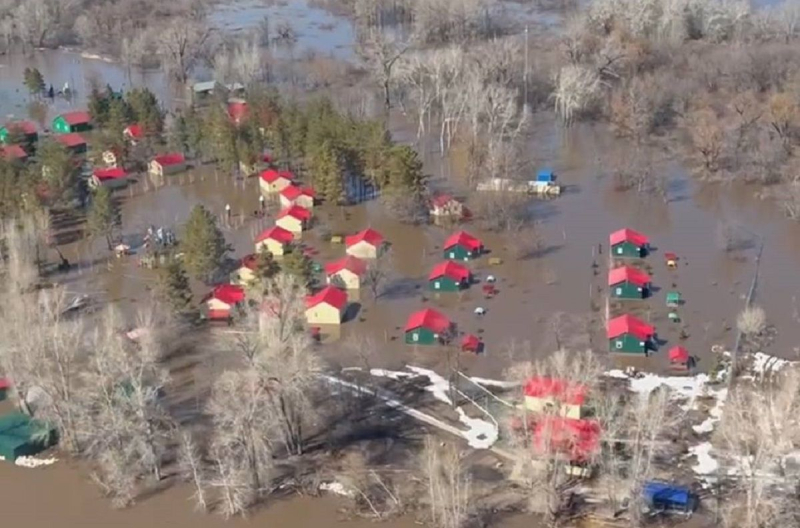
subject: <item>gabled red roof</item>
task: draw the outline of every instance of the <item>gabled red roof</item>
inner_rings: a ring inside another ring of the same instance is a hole
[[[93,170],[93,175],[97,178],[102,181],[118,179],[127,177],[126,171],[122,168],[98,168]]]
[[[289,200],[294,200],[301,196],[307,196],[311,198],[315,198],[315,193],[313,189],[309,187],[300,187],[296,185],[292,184],[285,187],[280,193],[284,197]]]
[[[273,183],[279,179],[283,178],[290,181],[294,179],[294,175],[289,171],[277,171],[273,169],[267,169],[261,172],[260,177],[262,179],[268,183]]]
[[[479,338],[473,334],[467,334],[462,338],[461,344],[462,350],[477,352],[480,348],[481,342]]]
[[[285,245],[291,243],[294,239],[293,233],[279,226],[274,226],[263,231],[257,238],[255,242],[258,243],[268,239],[271,239]]]
[[[328,304],[340,310],[347,304],[347,293],[333,286],[327,286],[315,294],[306,298],[306,308],[308,309],[323,303]]]
[[[384,239],[382,235],[376,231],[370,228],[367,228],[353,235],[347,236],[345,238],[345,243],[346,247],[350,247],[363,241],[375,247],[379,246],[383,243]]]
[[[414,313],[410,316],[405,327],[405,333],[420,327],[428,329],[438,334],[445,333],[451,326],[451,321],[444,315],[433,309],[425,309]]]
[[[9,379],[8,378],[0,377],[0,390],[6,390],[11,387],[11,383]]]
[[[626,228],[610,233],[609,241],[611,246],[613,246],[623,242],[629,242],[639,247],[646,246],[649,242],[647,237],[633,230]]]
[[[463,282],[469,280],[471,273],[467,267],[452,261],[445,261],[436,265],[431,272],[429,276],[429,280],[433,280],[440,277],[445,276],[454,280],[457,282]]]
[[[436,207],[443,207],[447,206],[450,202],[461,203],[451,196],[446,194],[441,194],[436,196],[432,200],[432,204]]]
[[[681,363],[687,363],[690,357],[688,350],[682,346],[674,346],[669,350],[668,355],[668,359],[672,362]]]
[[[217,286],[212,290],[211,297],[212,297],[228,305],[233,305],[244,301],[245,297],[245,293],[243,288],[237,285],[227,284],[222,284]]]
[[[256,270],[258,257],[256,254],[249,254],[244,257],[240,260],[239,267],[244,267],[254,271]]]
[[[37,134],[37,127],[33,122],[24,120],[18,121],[11,121],[6,123],[5,128],[10,132],[17,132],[21,133],[25,135],[30,135]]]
[[[143,128],[138,124],[131,124],[124,129],[124,133],[132,138],[137,139],[143,138],[144,134]]]
[[[227,111],[232,121],[237,124],[241,122],[246,116],[248,112],[248,104],[244,101],[233,101],[228,103]]]
[[[72,126],[89,123],[91,120],[90,114],[85,111],[72,111],[61,114],[61,116],[65,122]]]
[[[68,148],[72,148],[86,144],[86,140],[78,133],[68,133],[56,136],[55,135],[56,140],[66,147]]]
[[[613,339],[627,333],[631,334],[641,340],[647,340],[655,334],[655,329],[651,326],[639,319],[631,315],[625,314],[609,321],[607,328],[607,335],[609,339]]]
[[[19,145],[7,145],[9,146],[0,147],[0,154],[4,158],[8,160],[25,160],[28,156],[27,152]]]
[[[457,245],[465,246],[469,251],[478,251],[483,245],[480,240],[465,231],[459,231],[448,238],[443,246],[445,250]]]
[[[573,419],[556,416],[546,416],[536,422],[533,435],[533,447],[541,454],[558,454],[568,457],[569,461],[580,462],[589,460],[599,452],[601,427],[597,421],[588,419]]]
[[[359,276],[363,275],[367,268],[366,262],[356,257],[348,255],[340,259],[324,266],[325,268],[326,275],[332,275],[342,270],[346,269]]]
[[[536,398],[552,398],[563,403],[571,405],[584,405],[588,391],[587,387],[565,380],[542,376],[537,376],[528,380],[524,387],[524,395]]]
[[[607,285],[612,286],[624,282],[629,282],[638,286],[643,287],[650,283],[651,279],[649,275],[637,269],[630,266],[623,266],[610,270]]]
[[[185,163],[185,158],[184,154],[180,153],[168,153],[154,157],[153,160],[163,167],[166,166],[179,165]]]
[[[277,218],[282,218],[286,216],[292,216],[292,217],[302,221],[306,221],[310,220],[312,215],[310,211],[298,205],[292,205],[286,208],[285,208],[278,213]]]

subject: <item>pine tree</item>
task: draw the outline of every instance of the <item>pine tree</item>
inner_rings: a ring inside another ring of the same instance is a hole
[[[193,277],[206,281],[210,279],[212,275],[221,265],[229,248],[225,241],[224,235],[217,226],[216,218],[201,205],[195,205],[184,228],[184,236],[181,242],[181,249],[184,255],[184,260],[186,268]]]
[[[148,88],[136,88],[127,93],[126,101],[131,110],[131,119],[142,127],[147,135],[155,135],[160,134],[163,130],[163,115],[156,96]]]
[[[235,126],[231,121],[227,112],[221,105],[211,107],[207,115],[205,122],[207,133],[205,140],[207,151],[212,154],[219,166],[225,170],[231,170],[238,165],[239,158],[237,148],[237,132]]]
[[[378,122],[369,122],[362,126],[361,131],[363,135],[360,155],[362,163],[363,174],[378,188],[382,188],[386,186],[388,182],[388,174],[386,168],[386,164],[391,146],[388,133],[382,123]]]
[[[254,282],[253,287],[263,293],[265,293],[269,283],[281,270],[281,266],[276,261],[273,256],[269,251],[263,250],[257,254],[256,261],[256,267],[254,271]]]
[[[91,118],[98,126],[104,127],[108,118],[109,104],[109,99],[108,95],[100,91],[97,87],[93,87],[88,98],[88,107]]]
[[[109,250],[113,250],[113,235],[120,222],[120,216],[112,196],[108,188],[101,186],[95,191],[87,219],[87,225],[90,233],[94,236],[104,236]]]
[[[131,121],[131,117],[132,113],[130,108],[124,100],[119,98],[112,98],[109,102],[105,125],[111,135],[123,138],[123,132],[125,128]]]
[[[389,155],[386,166],[387,172],[387,190],[393,194],[411,195],[417,197],[421,196],[425,193],[426,180],[422,168],[422,163],[419,159],[417,153],[411,147],[404,145],[395,145],[389,151]]]
[[[40,71],[35,68],[26,68],[24,71],[24,83],[26,87],[31,95],[40,94],[44,89],[45,85],[43,77]]]
[[[310,168],[314,187],[321,198],[327,202],[333,204],[340,204],[346,202],[346,195],[343,182],[343,172],[341,166],[341,162],[337,152],[327,142],[316,149],[311,158]]]
[[[192,294],[188,275],[182,262],[178,259],[172,259],[166,266],[160,269],[158,280],[158,292],[160,297],[177,313],[186,313],[191,306],[193,296]]]
[[[311,260],[303,253],[302,249],[296,246],[291,246],[284,255],[281,264],[282,271],[298,278],[298,280],[308,288],[312,287],[313,281],[313,270]]]
[[[62,203],[69,201],[72,196],[76,186],[77,174],[76,168],[70,153],[63,145],[55,141],[44,141],[38,148],[37,155],[39,162],[36,167],[35,172],[43,178],[45,185],[45,194],[46,200],[49,204]]]

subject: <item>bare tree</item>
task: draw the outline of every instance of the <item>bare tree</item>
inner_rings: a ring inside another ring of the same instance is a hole
[[[163,56],[164,66],[178,81],[185,83],[192,68],[200,57],[206,42],[210,34],[209,28],[199,21],[191,19],[176,19],[167,23],[165,27],[158,32],[158,48]]]
[[[208,486],[208,471],[202,459],[201,454],[192,434],[187,430],[182,430],[178,432],[177,437],[179,441],[179,463],[181,473],[185,479],[192,483],[194,490],[193,497],[197,507],[203,511],[208,510],[208,505],[206,497],[206,490]]]
[[[744,334],[750,336],[760,334],[766,327],[766,314],[763,308],[756,306],[747,306],[737,317],[737,329]]]
[[[372,296],[373,302],[377,302],[378,298],[383,294],[387,281],[390,277],[391,273],[390,266],[390,259],[384,254],[375,259],[369,261],[365,271],[361,279],[363,285],[368,288]]]
[[[367,34],[360,38],[358,49],[360,54],[383,91],[385,110],[389,110],[391,106],[391,88],[394,68],[398,60],[410,48],[410,43],[400,42],[394,34],[390,34],[380,30],[370,30]]]
[[[460,528],[464,526],[472,513],[471,497],[472,499],[471,479],[463,463],[461,455],[455,445],[451,443],[440,444],[438,440],[430,436],[426,436],[424,448],[421,455],[422,472],[427,483],[428,499],[432,523],[439,528]]]
[[[599,75],[595,69],[582,65],[567,65],[560,70],[555,79],[555,90],[553,95],[556,111],[566,124],[570,124],[583,113],[589,111],[595,103],[600,93],[601,84]]]

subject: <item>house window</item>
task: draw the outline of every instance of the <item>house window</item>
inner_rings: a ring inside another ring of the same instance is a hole
[[[617,349],[621,349],[623,345],[623,342],[621,340],[617,340],[615,343]]]
[[[620,254],[624,253],[623,252],[623,248],[622,247],[618,247],[617,249],[617,253]]]
[[[419,341],[419,337],[418,333],[414,333],[413,335],[412,333],[412,340],[415,341]]]
[[[616,291],[616,295],[622,295],[622,288],[616,288],[615,293]]]
[[[454,252],[450,252],[449,256],[451,257],[449,258],[455,258],[455,254]]]
[[[440,289],[440,285],[439,281],[436,281],[434,284],[435,289]]]

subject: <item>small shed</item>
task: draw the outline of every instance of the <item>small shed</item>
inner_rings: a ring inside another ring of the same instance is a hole
[[[448,341],[451,335],[454,325],[446,316],[434,309],[425,309],[412,313],[408,320],[404,330],[406,343],[416,345],[432,345]]]
[[[273,169],[269,169],[262,171],[259,177],[259,183],[262,194],[267,195],[281,192],[284,188],[292,184],[295,178],[293,173],[290,171],[280,171]]]
[[[642,497],[645,503],[651,510],[664,513],[690,513],[694,511],[698,504],[698,497],[687,487],[665,482],[655,481],[649,481],[644,483],[642,491]]]
[[[467,267],[450,260],[439,263],[435,266],[429,275],[429,287],[432,291],[455,292],[465,288],[469,287],[472,277],[470,270]]]
[[[131,124],[126,127],[123,131],[123,136],[127,139],[133,144],[135,144],[139,141],[144,138],[144,130],[142,126],[138,124]]]
[[[34,456],[56,443],[57,437],[55,428],[20,412],[13,412],[0,417],[0,456],[7,461],[14,461],[21,456]]]
[[[215,287],[210,294],[203,299],[205,305],[206,315],[209,320],[230,320],[234,311],[239,305],[245,301],[245,294],[244,289],[240,286],[232,284],[222,284]]]
[[[347,307],[347,294],[342,290],[336,287],[328,285],[317,293],[306,298],[306,306],[305,315],[308,324],[313,326],[320,325],[337,325],[341,324],[343,318]]]
[[[608,284],[610,291],[610,297],[617,299],[641,299],[647,297],[649,293],[651,280],[648,274],[630,266],[622,266],[609,271]]]
[[[19,145],[14,144],[0,147],[0,157],[8,161],[12,162],[16,161],[19,162],[24,162],[27,160],[28,156],[27,152]]]
[[[652,345],[652,340],[655,334],[655,330],[652,326],[637,318],[628,314],[626,314],[610,320],[607,327],[607,335],[611,352],[621,353],[646,354],[648,350]]]
[[[631,229],[625,228],[614,232],[610,235],[609,240],[612,256],[616,258],[640,258],[645,256],[649,248],[649,241],[646,236]]]
[[[587,478],[591,475],[591,465],[596,456],[600,451],[601,428],[598,421],[590,419],[576,419],[560,416],[545,415],[541,419],[537,419],[533,428],[532,440],[532,447],[537,454],[550,456],[554,455],[565,459],[568,463],[564,470],[570,475],[578,477]]]
[[[88,148],[86,140],[78,133],[66,133],[55,137],[55,139],[73,154],[83,154],[87,152]]]
[[[268,251],[274,256],[281,256],[285,254],[288,248],[294,239],[294,235],[288,230],[276,225],[263,231],[255,240],[255,249],[256,253],[263,251]]]
[[[665,262],[666,266],[670,269],[677,269],[677,263],[678,259],[677,255],[673,252],[667,252],[664,254]]]
[[[374,259],[379,257],[385,249],[386,245],[384,237],[374,229],[368,228],[353,235],[347,236],[345,238],[346,253],[353,256],[363,259]]]
[[[584,405],[587,401],[588,389],[583,385],[569,380],[544,376],[534,376],[525,383],[524,392],[525,409],[535,413],[543,413],[555,409],[557,414],[564,417],[577,419],[582,418]]]
[[[359,289],[361,280],[367,269],[365,261],[351,255],[348,255],[340,259],[324,266],[324,270],[326,274],[328,284],[350,290]]]
[[[4,144],[25,143],[29,145],[38,141],[38,134],[36,125],[30,121],[10,121],[0,128],[0,143]]]
[[[239,99],[233,99],[228,102],[227,111],[232,123],[237,126],[241,124],[247,117],[249,109],[246,101]]]
[[[122,188],[128,184],[127,172],[121,168],[115,167],[113,168],[98,168],[93,170],[92,176],[90,182],[92,187],[97,188],[102,186],[113,190],[114,189]]]
[[[55,117],[52,123],[52,128],[55,133],[60,134],[66,134],[91,130],[91,117],[89,113],[85,111],[73,111],[61,114]]]
[[[430,215],[439,218],[452,218],[459,219],[465,216],[465,208],[462,202],[447,194],[441,194],[436,196],[431,200]]]
[[[691,360],[691,356],[686,348],[678,345],[671,348],[668,352],[668,357],[671,367],[675,369],[685,370],[689,368]]]
[[[682,300],[680,292],[675,291],[671,291],[666,293],[666,303],[667,307],[674,308],[678,307],[682,304]]]
[[[276,221],[276,225],[281,227],[293,234],[295,238],[299,238],[304,230],[309,228],[312,217],[311,211],[297,205],[293,205],[279,212]]]
[[[561,190],[560,186],[556,182],[556,175],[552,169],[547,168],[539,171],[534,181],[529,183],[536,194],[559,195]]]
[[[195,83],[192,87],[192,90],[195,95],[203,96],[207,96],[212,94],[215,90],[217,86],[217,82],[213,80],[209,81],[204,81]]]
[[[186,158],[182,153],[175,152],[159,155],[153,158],[149,164],[149,173],[156,176],[161,176],[178,173],[184,171],[186,168]]]
[[[236,269],[231,272],[230,277],[230,283],[240,286],[246,286],[254,282],[256,277],[255,273],[257,269],[258,257],[256,254],[249,254],[242,258],[239,262]]]
[[[477,258],[483,253],[484,249],[483,243],[477,238],[465,231],[459,231],[448,238],[443,245],[445,259],[468,261]]]
[[[461,341],[461,350],[465,352],[479,353],[482,352],[483,344],[479,337],[473,334],[466,334]]]
[[[314,207],[316,194],[312,188],[307,186],[302,187],[297,185],[292,184],[285,187],[279,194],[280,203],[282,207],[289,207],[292,205],[297,205],[310,210]]]

